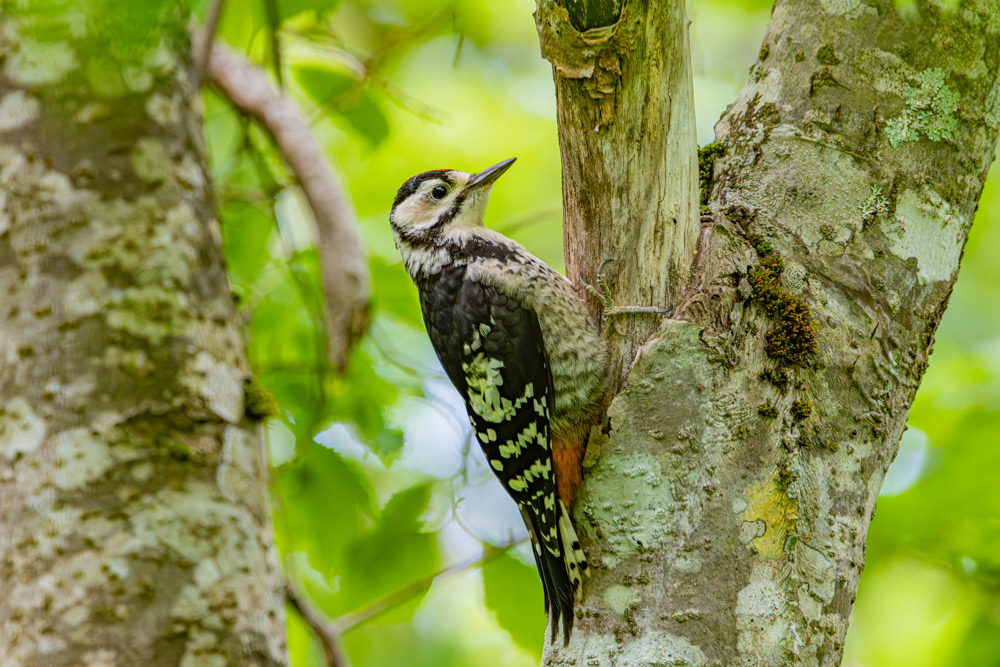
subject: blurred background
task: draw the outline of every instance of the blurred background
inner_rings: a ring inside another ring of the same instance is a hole
[[[281,82],[304,110],[356,208],[373,279],[372,326],[353,352],[347,374],[339,377],[325,361],[322,300],[315,243],[301,192],[265,133],[212,91],[205,92],[205,129],[216,184],[231,280],[249,331],[249,353],[254,373],[278,398],[281,413],[268,424],[275,531],[286,569],[326,615],[344,623],[343,648],[354,666],[538,666],[544,628],[541,591],[517,511],[484,465],[458,397],[440,368],[422,326],[415,289],[404,271],[387,225],[390,204],[398,186],[413,173],[446,166],[474,172],[513,155],[520,159],[494,191],[486,222],[558,268],[562,266],[559,160],[551,68],[539,55],[532,0],[323,0],[229,3],[217,32],[233,47],[276,72],[269,25],[277,19]],[[1000,401],[1000,170],[993,168],[965,254],[963,267],[895,463],[889,471],[869,537],[867,563],[847,643],[844,665],[877,667],[1000,666]],[[771,3],[758,0],[690,0],[699,144],[713,141],[713,124],[741,88],[765,31]],[[324,665],[322,651],[299,616],[289,611],[290,643],[295,667]]]

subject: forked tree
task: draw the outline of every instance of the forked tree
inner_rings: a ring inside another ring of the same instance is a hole
[[[603,436],[590,440],[589,464],[576,512],[594,571],[570,646],[547,645],[544,661],[553,665],[838,665],[864,561],[866,533],[886,470],[893,458],[955,279],[1000,128],[1000,7],[995,1],[895,3],[891,0],[779,0],[745,87],[715,127],[717,143],[697,153],[693,117],[692,83],[685,3],[540,0],[535,14],[543,55],[553,64],[562,157],[567,275],[594,284],[603,262],[608,305],[675,308],[663,322],[641,314],[608,322],[613,398]]]

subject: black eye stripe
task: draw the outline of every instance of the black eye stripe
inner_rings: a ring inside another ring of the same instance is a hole
[[[432,179],[438,179],[450,184],[453,180],[449,173],[449,170],[432,170],[415,175],[404,183],[399,189],[394,199],[392,208],[394,209],[407,198],[418,190],[421,184],[426,181]]]

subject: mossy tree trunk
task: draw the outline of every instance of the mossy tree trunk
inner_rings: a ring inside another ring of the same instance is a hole
[[[1000,129],[1000,7],[995,0],[959,4],[919,1],[898,11],[892,0],[779,0],[748,84],[716,127],[719,149],[693,261],[682,236],[667,238],[669,247],[617,245],[637,232],[616,228],[663,229],[665,210],[690,210],[698,201],[657,201],[670,169],[691,162],[691,140],[623,141],[614,131],[657,117],[674,96],[690,97],[683,6],[675,0],[629,2],[614,28],[588,33],[556,1],[540,0],[537,15],[544,53],[554,63],[567,200],[566,239],[570,270],[592,274],[601,258],[641,253],[687,260],[683,267],[638,261],[618,283],[652,286],[650,293],[676,295],[677,312],[650,337],[637,325],[608,332],[613,350],[639,349],[634,365],[623,365],[628,385],[611,403],[605,442],[591,442],[590,466],[576,512],[594,568],[570,647],[547,646],[546,665],[838,665],[863,564],[866,532],[886,470],[893,457],[951,290]],[[629,96],[636,76],[659,77],[663,71],[684,72],[687,79],[636,106]],[[647,194],[646,205],[623,215],[613,207],[621,190]],[[590,182],[595,145],[615,155],[601,183]],[[596,104],[600,104],[600,124],[575,122]],[[573,57],[591,59],[598,66],[568,71]],[[655,30],[638,28],[660,15],[670,17]],[[545,47],[552,33],[559,34],[562,51]],[[597,86],[597,96],[565,94]],[[685,61],[667,64],[650,53]]]
[[[239,325],[225,274],[205,160],[183,1],[6,4],[0,23],[0,291],[0,521],[0,657],[3,665],[280,665],[286,663],[283,593],[273,546],[264,482],[260,427],[244,416],[244,383],[247,373]]]

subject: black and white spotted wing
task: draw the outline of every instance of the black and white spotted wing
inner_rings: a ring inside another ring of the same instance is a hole
[[[494,472],[520,508],[532,538],[536,561],[545,591],[546,607],[550,611],[553,635],[562,615],[564,634],[568,639],[573,620],[572,611],[575,588],[570,581],[563,558],[564,545],[560,533],[561,506],[557,498],[549,428],[554,392],[537,314],[493,287],[466,278],[465,266],[448,266],[441,273],[418,282],[424,319],[432,342],[445,371],[465,401],[472,426]]]

